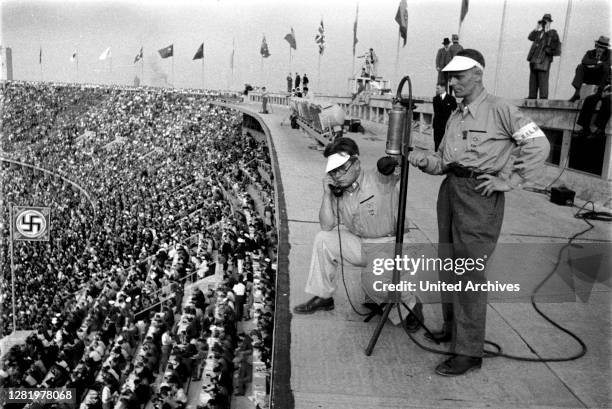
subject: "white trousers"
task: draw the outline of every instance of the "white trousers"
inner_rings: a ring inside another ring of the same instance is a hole
[[[310,266],[309,275],[306,285],[305,291],[310,294],[323,298],[327,298],[332,297],[336,289],[335,279],[338,266],[340,263],[340,244],[338,240],[338,231],[334,229],[330,231],[321,231],[315,236]],[[349,263],[356,266],[364,267],[366,263],[362,256],[362,239],[341,226],[340,230],[342,254],[345,263]]]
[[[323,298],[332,297],[337,287],[336,282],[337,270],[339,266],[341,254],[345,264],[349,263],[355,266],[365,268],[369,263],[370,256],[364,255],[362,251],[363,239],[353,234],[341,225],[340,232],[342,252],[340,252],[340,244],[338,240],[338,231],[335,229],[331,231],[321,231],[315,236],[308,278],[304,292]],[[387,292],[375,292],[371,290],[372,272],[363,271],[360,280],[366,294],[378,303],[386,302]],[[393,257],[395,237],[385,237],[378,239],[364,239],[369,243],[390,243],[387,249],[392,252],[385,257]],[[402,301],[412,308],[416,301],[414,294],[404,291],[401,295]],[[386,283],[391,283],[392,273],[376,278]]]

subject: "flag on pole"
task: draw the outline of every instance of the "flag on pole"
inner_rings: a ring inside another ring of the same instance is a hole
[[[75,49],[70,58],[71,63],[76,61],[78,57],[77,52],[77,50]]]
[[[99,60],[105,60],[110,57],[111,57],[111,49],[110,47],[108,48],[102,52],[103,53],[99,56]]]
[[[469,2],[469,0],[462,0],[460,16],[460,24],[462,23],[465,17],[468,12]]]
[[[51,208],[47,207],[19,206],[14,206],[12,214],[13,241],[49,241],[51,224],[50,219]]]
[[[268,47],[265,36],[264,34],[262,41],[261,47],[260,49],[260,53],[264,59],[270,56],[271,55],[269,52]]]
[[[159,54],[162,59],[168,58],[173,56],[173,44],[170,45],[159,50],[158,51]]]
[[[199,47],[194,56],[192,60],[203,59],[204,57],[204,50],[203,48],[204,44],[202,43]]]
[[[315,42],[318,44],[319,48],[319,54],[322,55],[324,51],[325,47],[325,37],[323,20],[321,19],[320,25],[318,29],[318,33],[315,37]]]
[[[357,3],[356,10],[356,15],[353,28],[353,56],[355,56],[356,49],[356,45],[358,42],[357,35],[358,17],[359,3]]]
[[[143,47],[141,47],[139,53],[135,56],[134,63],[134,64],[143,59]]]
[[[291,28],[291,32],[287,34],[284,38],[289,44],[291,48],[296,49],[296,40],[294,30],[295,29]]]
[[[233,73],[234,67],[234,63],[235,45],[234,41],[233,39],[233,44],[232,51],[230,57],[230,68]]]
[[[40,45],[39,52],[39,64],[42,65],[42,48]]]
[[[407,41],[407,35],[408,15],[407,4],[406,0],[401,0],[396,14],[395,19],[399,26],[399,33],[403,40],[403,46],[405,46]]]

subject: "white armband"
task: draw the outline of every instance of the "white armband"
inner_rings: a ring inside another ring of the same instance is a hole
[[[529,139],[540,137],[545,137],[545,135],[538,125],[533,122],[530,122],[522,127],[511,136],[517,143],[521,143]]]

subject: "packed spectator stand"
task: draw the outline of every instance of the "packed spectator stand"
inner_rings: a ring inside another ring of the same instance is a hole
[[[232,396],[251,389],[253,406],[265,407],[271,362],[276,250],[273,179],[266,142],[242,131],[242,114],[212,103],[219,94],[151,88],[131,88],[42,83],[8,82],[2,84],[1,100],[2,260],[1,302],[2,335],[12,333],[11,274],[9,260],[9,205],[49,206],[52,210],[52,229],[50,242],[14,242],[16,330],[33,330],[24,343],[2,352],[0,367],[0,388],[15,387],[72,388],[80,408],[185,408],[189,389],[196,380],[201,387],[196,408],[230,408]],[[61,408],[62,403],[9,404],[5,408]]]

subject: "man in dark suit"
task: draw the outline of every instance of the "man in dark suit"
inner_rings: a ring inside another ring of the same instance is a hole
[[[528,99],[537,99],[539,94],[539,99],[547,99],[550,67],[555,55],[560,55],[560,46],[559,37],[556,30],[550,28],[552,21],[551,14],[545,14],[542,19],[538,21],[535,29],[528,34],[528,39],[533,42],[527,57],[530,65],[529,92]]]
[[[610,38],[605,36],[601,36],[595,43],[595,48],[586,52],[580,64],[576,68],[575,75],[572,84],[575,90],[574,94],[569,101],[574,102],[580,99],[580,89],[583,83],[600,86],[602,89],[606,84],[610,82],[611,65],[610,54]]]
[[[447,121],[453,111],[456,109],[457,105],[455,98],[453,96],[446,92],[446,83],[438,83],[436,86],[436,94],[433,99],[433,108],[434,112],[433,123],[433,128],[435,151],[437,151],[444,134]]]

